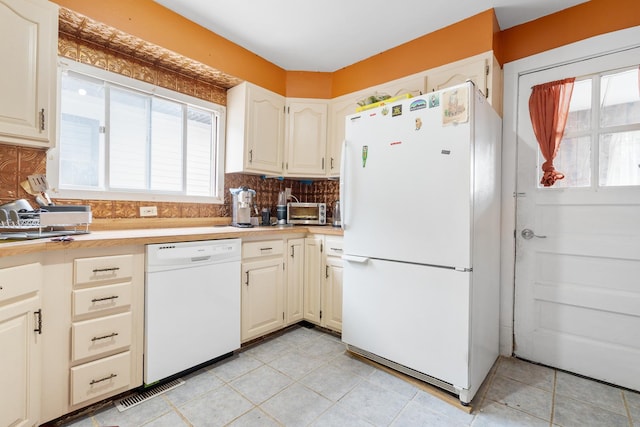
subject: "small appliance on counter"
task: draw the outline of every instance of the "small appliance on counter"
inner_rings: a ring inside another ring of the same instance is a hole
[[[287,224],[287,199],[286,195],[284,191],[280,191],[279,193],[277,207],[276,205],[277,225],[283,225]]]
[[[305,225],[326,225],[326,203],[313,203],[289,202],[287,205],[287,223]]]
[[[232,188],[229,190],[232,195],[232,220],[231,225],[236,227],[247,228],[252,227],[251,220],[251,209],[253,208],[256,214],[259,215],[257,206],[254,200],[256,194],[255,190],[250,189],[245,186],[237,188]]]
[[[341,219],[340,201],[338,199],[335,203],[333,211],[332,225],[335,227],[341,227],[342,222]]]

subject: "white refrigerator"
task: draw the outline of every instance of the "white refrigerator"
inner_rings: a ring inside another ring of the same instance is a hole
[[[501,120],[481,93],[470,83],[377,107],[347,117],[342,159],[341,187],[342,221],[344,231],[343,340],[351,351],[437,386],[457,395],[464,405],[470,402],[498,356]]]

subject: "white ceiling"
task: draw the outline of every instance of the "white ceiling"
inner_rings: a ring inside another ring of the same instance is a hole
[[[363,0],[179,0],[154,0],[158,3],[195,22],[286,70],[332,72],[444,27],[460,21],[494,7],[501,30],[586,2],[586,0]]]

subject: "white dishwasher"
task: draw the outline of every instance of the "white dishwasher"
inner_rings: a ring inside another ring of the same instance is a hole
[[[219,357],[226,355],[240,348],[240,309],[241,239],[224,239],[218,240],[146,245],[144,382],[147,386]]]

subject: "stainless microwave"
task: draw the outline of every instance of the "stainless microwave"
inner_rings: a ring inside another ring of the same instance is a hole
[[[326,203],[312,203],[290,202],[287,205],[287,223],[292,224],[315,225],[326,225]]]

